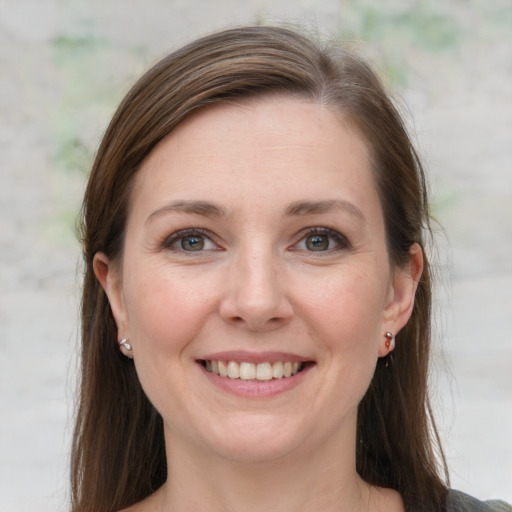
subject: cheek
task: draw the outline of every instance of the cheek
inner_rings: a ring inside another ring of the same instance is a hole
[[[185,410],[191,391],[187,384],[187,372],[194,360],[186,356],[214,307],[215,299],[210,292],[214,287],[206,288],[204,280],[194,279],[189,275],[186,279],[173,271],[160,268],[133,269],[125,287],[127,312],[137,374],[143,389],[155,408],[163,415],[168,411]]]
[[[323,337],[332,343],[337,340],[336,346],[341,343],[356,351],[363,350],[371,341],[375,341],[380,328],[387,290],[386,285],[379,273],[366,271],[358,268],[346,268],[336,272],[315,283],[315,287],[302,291],[303,312],[312,319],[311,323],[323,332]]]
[[[332,395],[326,399],[331,401],[333,408],[343,414],[346,407],[355,408],[363,397],[371,381],[377,361],[382,327],[382,316],[386,293],[386,284],[378,272],[370,272],[365,265],[365,269],[356,267],[341,269],[326,282],[319,282],[314,293],[304,294],[303,307],[303,314],[307,316],[307,322],[310,335],[319,347],[326,378],[330,383],[328,389],[334,390]]]
[[[174,272],[166,271],[158,267],[137,272],[133,272],[126,286],[126,305],[131,335],[135,350],[142,350],[150,347],[159,351],[173,351],[184,347],[195,335],[201,328],[214,304],[215,299],[212,295],[213,287],[206,286],[204,280],[195,279],[189,275],[185,277]]]

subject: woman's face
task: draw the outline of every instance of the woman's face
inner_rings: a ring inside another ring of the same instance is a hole
[[[122,262],[111,265],[103,254],[96,255],[95,269],[108,294],[121,338],[129,338],[138,376],[149,399],[163,416],[167,443],[175,449],[186,446],[240,461],[273,460],[288,454],[355,444],[356,408],[369,386],[378,357],[387,355],[385,331],[397,332],[409,318],[415,289],[415,279],[421,271],[421,253],[412,251],[411,269],[393,270],[387,255],[383,215],[370,168],[368,149],[359,135],[324,106],[300,100],[280,98],[208,108],[184,121],[148,155],[134,182]]]

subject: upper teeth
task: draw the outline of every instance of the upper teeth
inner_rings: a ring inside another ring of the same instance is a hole
[[[256,364],[249,362],[224,361],[206,360],[206,369],[211,372],[222,377],[226,377],[234,379],[252,380],[253,379],[264,381],[268,381],[273,379],[279,379],[283,377],[289,377],[296,374],[302,367],[302,363],[296,362],[284,362],[278,361],[273,363],[267,362]]]

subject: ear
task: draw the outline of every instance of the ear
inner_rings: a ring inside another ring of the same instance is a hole
[[[423,270],[423,251],[419,244],[414,243],[409,250],[409,261],[405,266],[396,269],[392,278],[389,296],[383,315],[383,330],[382,341],[379,346],[379,358],[388,355],[389,351],[385,344],[385,339],[384,332],[388,331],[395,335],[405,326],[411,315],[413,310],[416,292]]]
[[[123,296],[122,281],[121,273],[118,265],[113,263],[109,259],[104,253],[99,252],[95,254],[93,261],[93,267],[96,277],[107,295],[114,318],[117,326],[119,339],[129,337],[127,315]]]

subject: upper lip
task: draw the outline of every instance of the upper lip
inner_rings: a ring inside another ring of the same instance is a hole
[[[257,352],[252,352],[240,350],[234,351],[225,351],[208,354],[198,359],[200,360],[221,361],[250,362],[255,364],[267,362],[273,363],[278,361],[287,362],[306,362],[311,361],[311,358],[304,357],[296,354],[284,352],[271,351]]]

